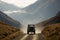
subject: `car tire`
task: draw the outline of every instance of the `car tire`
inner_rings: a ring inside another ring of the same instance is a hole
[[[29,31],[26,33],[29,34]]]
[[[35,30],[34,33],[35,35]]]

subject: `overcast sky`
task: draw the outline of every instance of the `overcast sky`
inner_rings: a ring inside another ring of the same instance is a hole
[[[5,2],[11,4],[13,4],[21,8],[23,8],[31,4],[32,4],[38,0],[0,0]]]

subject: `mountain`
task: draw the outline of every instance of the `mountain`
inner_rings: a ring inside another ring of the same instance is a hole
[[[60,0],[53,0],[55,1],[49,0],[50,1],[44,0],[38,0],[38,1],[31,5],[25,8],[25,10],[27,10],[29,14],[30,12],[31,16],[32,14],[34,18],[36,15],[36,17],[40,19],[41,18],[42,19],[46,18],[46,19],[55,15],[57,14],[54,14],[60,10],[60,6],[59,3],[60,5]],[[40,17],[38,17],[38,16],[39,16]]]
[[[59,11],[56,16],[53,17],[43,22],[43,24],[45,27],[42,31],[41,33],[44,35],[45,40],[60,40],[60,11]]]
[[[60,23],[60,10],[56,15],[48,19],[47,19],[44,21],[37,23],[36,25],[40,32],[42,32],[45,28],[45,27],[53,24],[57,24]]]
[[[0,40],[10,40],[14,39],[23,32],[20,31],[20,29],[16,29],[15,27],[11,26],[0,20]]]
[[[5,22],[7,24],[17,28],[20,28],[21,24],[17,21],[11,18],[7,15],[1,11],[0,12],[0,21]]]
[[[19,21],[19,22],[21,22],[22,24],[29,24],[29,23],[35,24],[41,22],[56,15],[56,12],[60,10],[60,0],[54,0],[52,1],[52,0],[49,0],[47,1],[47,0],[39,0],[33,4],[28,6],[22,9],[26,11],[26,13],[20,13],[20,12],[17,12],[15,13],[14,12],[8,15],[12,18]],[[13,10],[19,10],[20,8],[16,7],[15,5],[12,5],[12,4],[8,4],[4,2],[1,2],[2,5],[1,5],[1,8],[0,8],[2,10],[3,9],[6,10],[5,8],[7,8],[7,10],[10,10],[11,9],[13,11]],[[6,7],[4,5],[6,5]],[[12,6],[11,5],[12,5]],[[9,7],[8,7],[9,6]],[[11,7],[10,6],[11,6]],[[23,11],[22,12],[23,12]]]
[[[22,9],[12,4],[9,4],[5,2],[1,1],[0,2],[0,11],[11,11],[15,10],[19,10]]]
[[[60,9],[60,0],[52,0],[54,1],[50,0],[46,1],[48,0],[39,0],[33,4],[30,5],[22,9],[27,11],[25,12],[27,13],[14,13],[16,14],[13,13],[8,16],[11,16],[13,18],[19,20],[17,21],[21,21],[22,19],[22,23],[27,24],[31,24],[29,23],[35,24],[43,21],[56,15],[56,11],[57,13]]]
[[[23,8],[25,9],[29,12],[34,12],[36,9],[38,11],[40,8],[47,0],[40,0],[36,1],[34,4],[28,5],[30,6]],[[49,3],[48,2],[48,4],[49,4]]]
[[[49,20],[46,20],[37,24],[38,25],[42,25],[43,26],[52,24],[56,23],[60,23],[60,11],[56,14],[57,15],[53,17],[48,19]]]
[[[26,9],[27,11],[29,11],[29,12],[34,12],[35,10],[38,10],[36,12],[39,12],[40,13],[39,11],[42,9],[42,10],[45,10],[45,8],[47,9],[47,12],[49,9],[52,8],[53,10],[55,11],[56,9],[54,10],[54,8],[57,8],[58,11],[60,9],[60,5],[59,5],[60,0],[53,0],[53,1],[52,0],[39,0],[33,4],[28,6],[29,6],[23,9]],[[49,8],[49,7],[51,7]],[[58,5],[57,4],[58,4]],[[55,7],[56,6],[56,7]],[[48,7],[48,8],[47,7]],[[59,9],[58,9],[59,8]]]

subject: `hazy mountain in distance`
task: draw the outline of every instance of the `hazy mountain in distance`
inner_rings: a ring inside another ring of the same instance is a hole
[[[16,11],[22,9],[12,4],[9,4],[5,2],[1,1],[0,2],[0,11],[4,12],[5,11],[7,12],[3,13],[7,15],[12,18],[11,15],[9,16],[9,12],[11,12],[13,15],[14,12],[12,11]],[[13,17],[13,19],[14,19],[14,18]],[[15,20],[16,20],[16,19],[15,18]]]
[[[1,21],[7,24],[17,28],[20,28],[21,25],[22,24],[17,21],[11,18],[1,11],[0,12],[0,21]]]
[[[60,23],[60,10],[54,17],[50,18],[49,19],[44,21],[37,24],[39,26],[40,25],[44,26],[57,23]]]
[[[32,15],[37,17],[40,18],[41,16],[44,20],[45,17],[45,19],[53,16],[57,14],[54,14],[60,10],[60,0],[53,0],[55,1],[49,0],[51,1],[43,0],[38,0],[37,2],[25,8],[26,10],[30,12],[30,14],[34,14]],[[39,16],[40,17],[38,17],[38,16]]]
[[[25,8],[24,9],[30,12],[34,12],[35,10],[41,6],[43,5],[41,4],[43,4],[47,1],[45,0],[41,1],[43,0],[38,0],[38,1],[33,4],[32,4]]]
[[[53,6],[52,8],[54,7],[54,8],[57,7],[60,8],[60,5],[59,4],[60,4],[60,0],[54,0],[52,1],[52,0],[49,1],[49,0],[38,0],[37,2],[34,3],[35,3],[25,8],[27,11],[29,11],[29,12],[34,12],[34,10],[38,9],[39,10],[39,9],[41,10],[40,7],[42,8],[42,7],[45,8],[45,7],[49,7],[50,4],[50,7]],[[53,4],[55,5],[53,6]],[[58,4],[58,5],[57,4]],[[55,7],[54,7],[55,6]],[[39,8],[39,9],[38,9]]]
[[[9,4],[5,2],[1,1],[0,2],[0,11],[11,11],[16,10],[20,10],[20,8],[12,4]]]
[[[31,5],[25,8],[23,8],[24,11],[25,9],[26,13],[16,12],[17,13],[11,12],[13,13],[9,14],[9,16],[16,20],[17,20],[22,23],[26,23],[24,24],[28,23],[26,24],[31,23],[37,24],[35,23],[37,23],[45,20],[52,17],[52,16],[56,15],[56,12],[60,10],[60,0],[52,0],[54,1],[50,0],[48,1],[46,0],[38,0],[38,1]],[[14,5],[10,4],[0,1],[1,2],[0,5],[0,10],[5,11],[9,11],[7,10],[12,11],[16,11],[22,9],[18,7]],[[22,12],[23,12],[23,11],[22,10]]]
[[[24,23],[30,23],[30,22],[35,24],[36,23],[43,21],[56,15],[56,14],[60,9],[60,0],[52,0],[54,1],[50,0],[48,1],[46,0],[38,0],[38,1],[31,5],[25,8],[22,9],[27,11],[27,13],[20,13],[22,14],[18,13],[13,14],[13,13],[9,15],[11,16],[15,19],[19,20],[20,22],[20,19],[23,20]]]

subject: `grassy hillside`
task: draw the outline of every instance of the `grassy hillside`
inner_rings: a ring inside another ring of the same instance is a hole
[[[0,21],[0,40],[11,40],[18,36],[20,34],[20,30],[13,27],[7,24],[5,24],[5,23]]]
[[[43,24],[45,27],[43,31],[42,32],[42,33],[45,37],[46,40],[60,40],[60,12],[58,12],[56,16],[53,17],[48,20],[47,21],[49,22],[44,21],[47,23]]]
[[[53,24],[46,26],[46,27],[42,32],[43,36],[44,35],[46,40],[60,40],[60,23],[55,23],[57,24]]]
[[[44,27],[44,29],[42,31],[43,37],[44,35],[45,40],[60,40],[60,10],[54,17],[50,18],[49,19],[44,21],[37,24],[36,24],[39,29],[40,27],[40,29]]]

